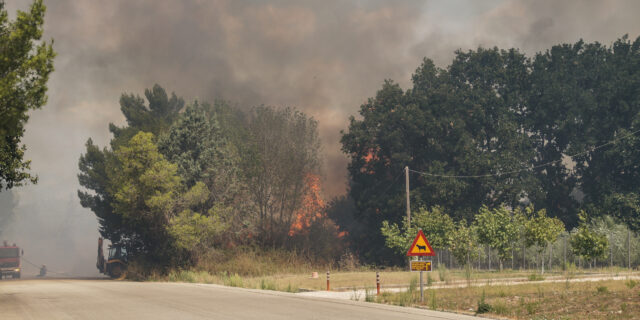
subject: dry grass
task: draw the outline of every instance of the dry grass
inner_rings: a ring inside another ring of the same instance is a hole
[[[640,319],[640,288],[630,286],[628,281],[619,280],[617,281],[609,280],[607,281],[572,283],[568,285],[561,283],[530,283],[512,286],[489,286],[446,289],[430,289],[425,294],[425,303],[419,303],[419,293],[413,293],[412,305],[433,309],[471,313],[475,313],[484,291],[484,302],[490,306],[490,310],[487,314],[498,317],[504,317],[516,319]],[[378,302],[401,305],[407,305],[406,293],[393,294],[387,293],[378,297]]]

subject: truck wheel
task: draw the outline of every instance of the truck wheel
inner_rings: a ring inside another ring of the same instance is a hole
[[[113,263],[110,269],[110,276],[113,278],[119,278],[123,273],[123,269],[120,263]]]

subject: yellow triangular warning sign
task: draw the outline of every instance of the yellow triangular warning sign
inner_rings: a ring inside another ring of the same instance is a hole
[[[436,256],[435,252],[430,245],[423,232],[420,229],[417,235],[409,249],[406,256]]]

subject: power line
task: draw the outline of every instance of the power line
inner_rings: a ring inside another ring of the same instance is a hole
[[[562,161],[562,159],[552,161],[534,166],[530,168],[525,168],[517,170],[504,172],[500,173],[484,174],[480,175],[451,175],[435,174],[409,169],[409,171],[426,176],[446,178],[457,178],[461,179],[470,178],[475,178],[498,177],[528,171],[548,166]],[[639,129],[635,131],[609,141],[603,144],[573,155],[570,155],[569,158],[572,158],[588,154],[611,144],[619,140],[621,140],[634,135],[640,131]]]

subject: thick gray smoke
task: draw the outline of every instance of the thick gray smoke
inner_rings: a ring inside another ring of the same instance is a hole
[[[376,93],[384,79],[391,78],[407,88],[411,74],[426,55],[444,68],[456,49],[468,50],[480,46],[517,47],[530,55],[560,42],[574,42],[580,38],[607,44],[626,33],[633,37],[640,35],[640,2],[634,1],[445,1],[236,1],[168,0],[106,1],[45,0],[48,7],[44,38],[54,38],[58,56],[55,61],[56,70],[50,79],[49,104],[32,114],[24,140],[28,147],[27,157],[33,160],[32,169],[40,178],[39,184],[16,189],[13,223],[1,226],[7,239],[25,246],[25,255],[38,263],[47,263],[50,269],[82,275],[96,274],[94,266],[97,224],[91,212],[80,207],[77,198],[77,161],[88,136],[103,147],[109,141],[108,122],[124,123],[117,103],[121,92],[139,93],[157,83],[188,100],[224,98],[244,107],[262,104],[297,107],[318,119],[325,152],[324,164],[326,197],[345,193],[347,159],[340,151],[340,130],[346,128],[349,115],[355,115],[361,103]],[[10,15],[28,6],[30,0],[15,1],[7,0]],[[0,199],[2,211],[13,206]]]

